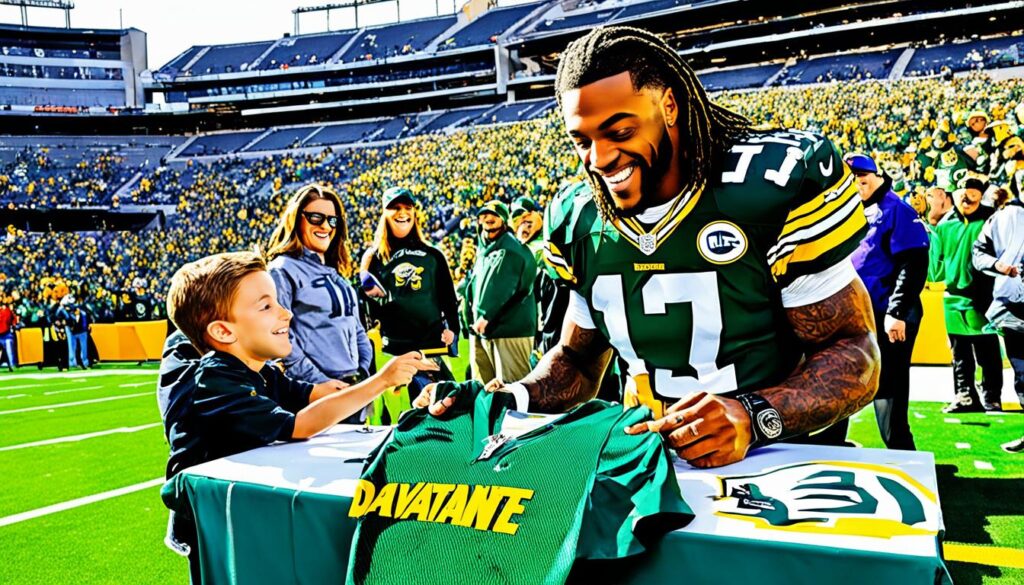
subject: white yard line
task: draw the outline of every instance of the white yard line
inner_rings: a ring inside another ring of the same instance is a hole
[[[33,510],[0,518],[0,527],[10,525],[24,521],[72,509],[161,485],[166,481],[161,477],[137,484],[56,504]]]
[[[0,452],[40,446],[56,444],[68,442],[76,442],[92,438],[122,433],[132,433],[163,425],[161,423],[153,423],[132,427],[124,427],[91,433],[62,437],[15,445],[0,447]]]
[[[18,379],[27,380],[68,379],[72,380],[103,376],[138,376],[147,375],[155,377],[159,374],[156,369],[101,369],[96,370],[80,371],[59,373],[55,372],[0,374],[0,380],[13,380]]]
[[[119,385],[120,388],[124,388],[144,386],[151,386],[157,383],[153,379],[152,381],[148,381],[136,383],[128,383]]]
[[[994,466],[988,462],[975,460],[974,465],[976,469],[981,470],[994,471]]]
[[[5,391],[20,389],[38,388],[42,385],[38,383],[28,384],[7,386],[0,388],[0,392]],[[75,383],[76,381],[67,380],[63,381],[49,382],[47,386],[61,386]],[[86,381],[83,379],[79,381]]]
[[[956,443],[955,446],[958,449],[964,450],[966,449],[970,449],[971,447],[969,443]]]
[[[44,391],[43,395],[52,395],[66,393],[84,391],[99,389],[104,388],[104,386],[90,386],[88,387],[78,388],[45,392]]]
[[[140,393],[102,398],[66,403],[25,408],[12,410],[0,411],[0,416],[5,415],[25,412],[54,409],[95,403],[139,397],[144,396],[153,396],[155,392]]]
[[[0,397],[1,398],[6,399],[10,399],[24,397],[29,396],[26,394],[17,394],[13,395]]]

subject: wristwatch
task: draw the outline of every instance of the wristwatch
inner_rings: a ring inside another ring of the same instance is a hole
[[[766,399],[755,393],[747,393],[736,397],[746,410],[751,420],[751,427],[752,439],[749,449],[761,447],[776,442],[784,436],[784,427],[781,415]]]

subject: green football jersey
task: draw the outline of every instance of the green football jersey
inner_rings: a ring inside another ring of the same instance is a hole
[[[349,560],[348,583],[538,584],[563,582],[577,559],[615,559],[639,553],[654,539],[691,521],[692,512],[682,499],[667,450],[658,434],[626,435],[624,427],[651,418],[648,409],[623,410],[616,405],[595,399],[516,437],[502,430],[507,418],[530,416],[508,410],[515,398],[508,394],[483,392],[479,382],[439,384],[438,394],[457,393],[457,400],[443,417],[432,417],[423,408],[409,412],[368,460],[348,514],[358,520]]]
[[[628,365],[626,405],[647,404],[658,414],[665,403],[672,403],[691,392],[727,393],[760,388],[780,382],[797,364],[802,354],[781,302],[781,290],[800,276],[817,273],[849,258],[866,231],[866,221],[852,175],[832,143],[822,137],[796,130],[755,133],[732,147],[719,178],[702,192],[681,194],[658,223],[646,226],[634,217],[605,222],[599,217],[590,189],[582,183],[559,194],[547,211],[545,260],[550,272],[585,298],[593,322]]]

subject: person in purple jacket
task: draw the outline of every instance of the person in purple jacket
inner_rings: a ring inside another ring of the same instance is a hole
[[[361,322],[356,292],[349,282],[354,266],[349,250],[348,234],[343,207],[337,194],[328,187],[313,183],[302,187],[291,197],[270,240],[268,252],[270,274],[275,282],[279,303],[294,314],[289,334],[293,352],[282,361],[288,376],[315,384],[334,379],[351,385],[367,377],[374,354],[373,347]]]
[[[929,238],[925,226],[917,213],[891,190],[891,180],[880,173],[875,160],[863,154],[848,154],[844,159],[854,173],[869,225],[868,232],[851,258],[856,270],[868,291],[872,301],[881,356],[881,372],[878,391],[874,399],[874,408],[881,436],[888,448],[914,450],[915,446],[908,420],[909,382],[910,360],[923,313],[920,295],[927,279]]]

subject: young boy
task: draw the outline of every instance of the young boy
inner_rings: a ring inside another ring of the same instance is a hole
[[[190,506],[173,479],[183,468],[277,442],[308,438],[329,428],[360,409],[390,387],[407,384],[419,370],[434,370],[438,367],[413,351],[390,361],[375,375],[353,387],[334,380],[315,385],[289,378],[267,361],[285,357],[292,351],[287,330],[292,314],[277,303],[275,286],[262,258],[253,253],[239,252],[211,256],[183,266],[172,278],[167,303],[169,317],[189,341],[202,357],[197,360],[173,359],[162,367],[160,402],[170,453],[162,496],[166,505],[172,510],[167,544],[180,554],[188,555],[193,582],[200,582],[196,529]],[[179,347],[165,355],[190,356]]]

